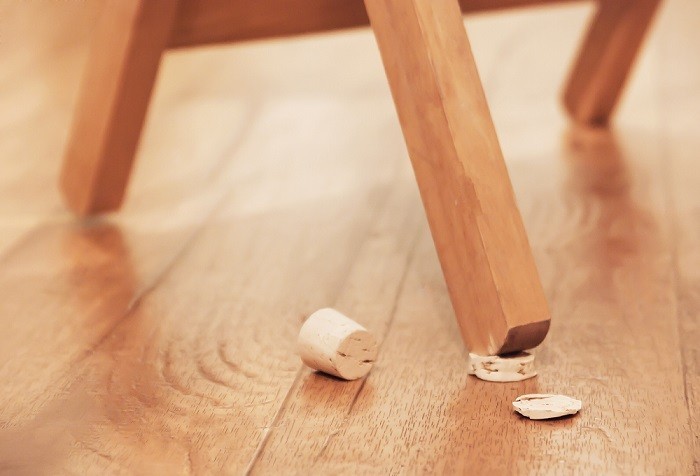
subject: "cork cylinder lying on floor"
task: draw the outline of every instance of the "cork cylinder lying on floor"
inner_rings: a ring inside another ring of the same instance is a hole
[[[298,339],[298,351],[303,363],[312,368],[346,380],[354,380],[365,376],[371,368],[376,358],[377,352],[376,340],[366,329],[357,323],[334,309],[326,308],[314,312],[306,321],[301,328]]]

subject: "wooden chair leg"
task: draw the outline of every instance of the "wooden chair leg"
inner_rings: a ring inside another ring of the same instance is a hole
[[[74,211],[82,215],[116,209],[122,202],[153,86],[163,50],[166,46],[175,19],[177,0],[107,0],[100,19],[97,23],[67,147],[61,178],[61,187],[67,203]]]
[[[457,0],[364,0],[375,33],[450,295],[463,337],[470,351],[482,354],[501,354],[534,347],[544,339],[549,327],[549,312],[519,212],[472,54]]]
[[[572,118],[580,123],[599,125],[607,123],[616,105],[643,40],[661,0],[604,0],[599,2],[598,10],[590,26],[564,91],[564,103]]]

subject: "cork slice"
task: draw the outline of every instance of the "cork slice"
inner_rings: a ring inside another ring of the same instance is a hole
[[[482,356],[470,352],[469,373],[483,380],[497,382],[513,382],[520,381],[531,378],[537,375],[534,365],[534,355],[527,352],[520,352],[515,354],[511,354],[504,356]]]
[[[575,414],[582,409],[582,401],[563,395],[541,394],[529,394],[517,397],[513,404],[516,411],[522,415],[534,420],[548,419]]]

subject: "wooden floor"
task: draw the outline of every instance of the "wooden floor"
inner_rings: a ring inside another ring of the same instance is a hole
[[[582,4],[470,17],[466,21],[553,316],[551,333],[537,354],[539,377],[513,385],[482,382],[467,375],[464,349],[448,299],[373,38],[368,30],[291,40],[174,51],[166,57],[126,206],[121,213],[80,224],[63,209],[56,188],[58,168],[89,36],[100,2],[0,1],[0,445],[0,472],[10,474],[421,474],[700,474],[700,211],[700,4],[695,0],[669,0],[661,12],[612,130],[585,130],[569,125],[558,103],[558,90],[592,7]],[[367,379],[346,383],[307,371],[294,353],[295,335],[306,314],[325,306],[336,307],[371,328],[381,340],[379,361]],[[581,415],[556,421],[532,422],[514,414],[509,403],[521,393],[556,392],[582,399]]]

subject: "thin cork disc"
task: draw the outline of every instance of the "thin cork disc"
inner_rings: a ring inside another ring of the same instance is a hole
[[[516,411],[522,415],[534,420],[548,419],[575,414],[582,409],[582,401],[563,395],[541,394],[529,394],[517,397],[513,404]]]
[[[537,375],[534,365],[534,355],[527,352],[521,352],[516,354],[512,354],[505,356],[483,356],[470,353],[469,372],[482,380],[496,382],[511,382],[520,381],[531,378]]]

